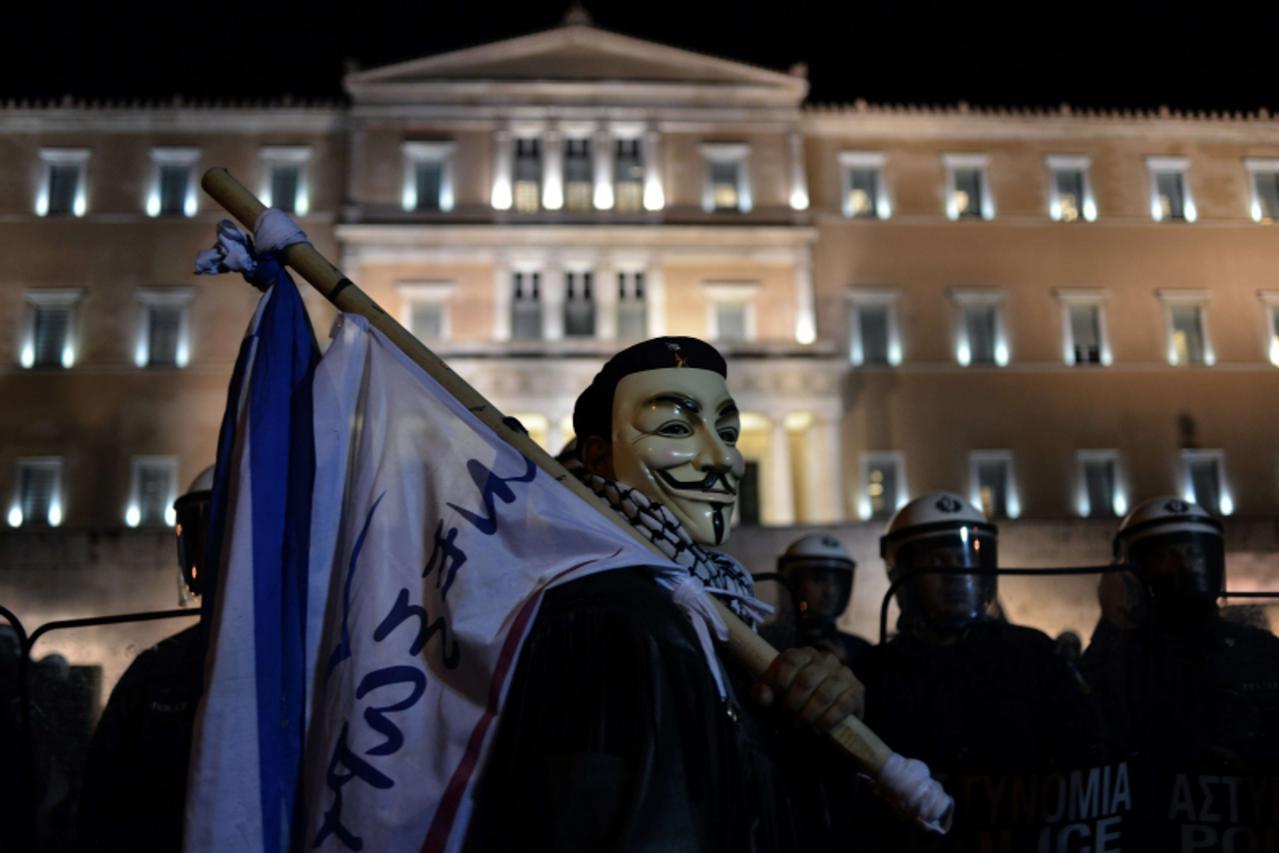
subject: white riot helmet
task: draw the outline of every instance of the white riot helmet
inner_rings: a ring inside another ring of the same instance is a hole
[[[909,501],[893,516],[881,541],[881,551],[891,579],[911,578],[898,586],[897,597],[901,609],[903,625],[936,628],[954,628],[985,619],[989,608],[997,594],[997,578],[992,574],[977,574],[973,572],[993,572],[997,567],[997,529],[981,512],[957,495],[940,491]]]
[[[173,503],[176,517],[175,532],[177,536],[179,565],[181,574],[179,582],[179,602],[185,605],[189,597],[201,595],[203,585],[202,570],[206,551],[215,467],[211,465],[200,472],[185,493]]]
[[[804,535],[791,543],[777,561],[778,573],[784,577],[800,611],[801,621],[834,622],[846,609],[851,598],[855,561],[836,537],[826,533]]]
[[[1139,503],[1123,520],[1114,538],[1114,553],[1117,561],[1132,566],[1150,591],[1153,604],[1160,608],[1165,605],[1184,606],[1199,610],[1212,609],[1225,586],[1223,524],[1198,505],[1172,496],[1162,496]]]

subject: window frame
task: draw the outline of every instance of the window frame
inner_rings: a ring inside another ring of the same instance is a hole
[[[1075,451],[1076,509],[1081,518],[1100,518],[1123,517],[1129,509],[1124,474],[1119,450],[1114,448],[1101,448],[1099,449],[1079,449]],[[1091,462],[1108,462],[1113,465],[1114,479],[1110,505],[1104,514],[1092,515],[1091,500],[1088,491],[1086,475],[1087,465]]]
[[[91,153],[90,148],[62,148],[52,147],[40,149],[41,173],[40,182],[35,203],[35,211],[38,216],[58,218],[65,216],[73,218],[83,218],[88,211],[87,198],[87,168]],[[76,187],[71,209],[66,213],[50,213],[50,204],[53,170],[54,166],[72,166],[76,168]]]
[[[1179,474],[1182,496],[1186,501],[1198,504],[1210,513],[1226,516],[1233,515],[1235,508],[1233,500],[1227,481],[1225,465],[1225,449],[1181,448],[1179,456]],[[1218,507],[1207,506],[1197,499],[1192,474],[1192,464],[1198,461],[1210,461],[1215,463],[1219,498]]]
[[[722,341],[728,344],[753,343],[758,340],[757,313],[757,300],[761,285],[758,281],[717,281],[703,281],[702,288],[707,304],[707,329],[711,341]],[[721,339],[716,308],[730,305],[740,305],[744,307],[745,337],[740,339]]]
[[[141,474],[143,467],[150,465],[163,466],[168,469],[168,496],[163,509],[163,524],[172,528],[176,523],[176,513],[172,506],[178,495],[178,457],[174,455],[135,455],[130,458],[130,476],[129,495],[124,517],[125,525],[131,528],[142,526],[150,528],[159,528],[159,524],[149,522],[144,525],[141,516]]]
[[[1011,346],[1006,315],[1007,292],[998,288],[953,288],[950,293],[954,309],[953,331],[956,362],[963,367],[1007,367],[1011,362]],[[989,362],[973,362],[965,309],[974,306],[992,306],[995,310],[995,339],[993,343],[993,361]]]
[[[1272,365],[1279,367],[1279,290],[1260,290],[1257,294],[1263,306],[1263,349]]]
[[[1079,171],[1082,176],[1082,189],[1083,197],[1080,201],[1080,215],[1076,221],[1095,222],[1097,218],[1097,208],[1091,181],[1091,158],[1085,155],[1046,155],[1045,160],[1049,178],[1049,214],[1053,221],[1060,222],[1064,221],[1061,214],[1059,192],[1056,179],[1057,171]]]
[[[944,153],[942,157],[946,175],[944,209],[949,220],[954,221],[971,221],[975,217],[962,217],[953,203],[957,188],[955,179],[957,169],[979,169],[982,196],[978,221],[992,221],[996,214],[996,207],[989,179],[990,155],[982,153]]]
[[[984,512],[981,497],[981,484],[979,476],[979,467],[982,462],[1005,461],[1005,516],[991,516],[997,518],[1017,519],[1021,515],[1020,498],[1018,490],[1014,458],[1012,449],[986,449],[982,450],[971,450],[968,455],[970,486],[970,500],[978,510]]]
[[[451,212],[455,206],[454,183],[454,165],[456,142],[449,140],[412,140],[402,142],[401,148],[403,163],[403,179],[401,195],[401,206],[405,212],[414,213]],[[440,188],[437,208],[418,208],[416,171],[418,163],[435,162],[441,164]]]
[[[1213,367],[1216,361],[1208,320],[1208,306],[1211,299],[1211,291],[1207,289],[1158,289],[1157,295],[1163,306],[1165,323],[1166,359],[1171,367]],[[1202,364],[1196,363],[1179,364],[1174,344],[1174,307],[1196,306],[1199,310],[1200,331],[1202,336],[1203,358]]]
[[[1146,161],[1149,187],[1151,216],[1154,222],[1184,222],[1190,225],[1197,220],[1197,208],[1191,188],[1189,177],[1190,162],[1188,157],[1174,156],[1147,156]],[[1182,217],[1164,217],[1159,201],[1157,177],[1162,174],[1180,174],[1183,197]]]
[[[78,305],[85,292],[80,288],[43,288],[25,291],[23,298],[25,308],[22,333],[19,338],[17,358],[18,364],[24,369],[69,369],[74,366],[78,349]],[[36,315],[41,308],[66,308],[69,312],[66,338],[63,342],[60,365],[35,365],[35,337]]]
[[[441,313],[440,337],[428,340],[437,341],[447,341],[452,339],[452,317],[451,302],[458,285],[454,280],[424,280],[404,281],[397,283],[396,289],[400,299],[399,319],[404,328],[417,338],[417,333],[413,326],[413,309],[417,304],[429,303],[438,307]]]
[[[1243,162],[1248,176],[1250,200],[1250,214],[1254,222],[1260,224],[1273,224],[1279,221],[1279,214],[1270,221],[1266,221],[1257,187],[1257,175],[1279,175],[1279,158],[1245,158]]]
[[[900,366],[903,356],[898,307],[901,292],[895,288],[854,287],[845,291],[849,309],[849,343],[848,355],[850,364],[856,367],[870,369],[894,368]],[[863,347],[860,312],[864,306],[885,307],[887,319],[886,339],[887,345],[886,359],[884,363],[866,361]]]
[[[840,180],[839,194],[841,211],[844,217],[851,220],[886,220],[892,217],[892,203],[888,195],[887,187],[884,175],[885,153],[870,151],[841,151],[838,156]],[[875,187],[874,214],[867,216],[854,216],[849,199],[849,184],[852,172],[858,169],[875,171]]]
[[[194,299],[195,289],[188,286],[156,287],[139,288],[135,294],[139,308],[134,351],[134,365],[141,369],[185,369],[190,363],[190,307]],[[157,307],[177,308],[181,311],[174,363],[153,364],[151,359],[150,312]]]
[[[750,177],[750,160],[751,148],[749,143],[739,142],[705,142],[700,145],[703,162],[704,179],[702,205],[705,213],[749,213],[753,208],[753,202]],[[728,209],[720,209],[715,206],[711,163],[735,163],[737,167],[737,182],[738,204],[736,210]]]
[[[308,146],[263,146],[259,152],[261,175],[260,187],[262,201],[268,207],[276,206],[272,188],[273,168],[280,166],[297,166],[299,171],[297,191],[291,215],[306,216],[310,210],[310,164],[312,157],[312,149]]]
[[[894,468],[896,499],[895,506],[885,515],[877,518],[887,519],[910,500],[906,483],[905,457],[903,451],[864,451],[859,454],[858,503],[858,516],[864,521],[876,519],[868,490],[869,473],[872,468],[886,462]]]
[[[65,518],[64,469],[64,458],[60,456],[34,456],[15,459],[15,474],[9,510],[6,519],[10,527],[17,528],[31,524],[22,511],[24,500],[22,490],[23,470],[27,468],[41,468],[55,471],[49,504],[44,523],[51,528],[59,527]]]
[[[200,148],[163,146],[151,149],[152,170],[145,207],[147,215],[153,218],[178,216],[189,218],[196,216],[199,210],[199,202],[195,169],[201,155]],[[189,171],[182,212],[178,214],[164,212],[162,208],[161,187],[161,174],[163,166],[183,166]]]
[[[1113,363],[1113,356],[1110,345],[1106,306],[1109,300],[1109,292],[1099,288],[1058,288],[1053,292],[1060,305],[1061,317],[1063,363],[1069,367],[1110,367]],[[1074,361],[1074,331],[1071,321],[1070,310],[1077,307],[1095,307],[1098,313],[1099,363],[1078,362]]]

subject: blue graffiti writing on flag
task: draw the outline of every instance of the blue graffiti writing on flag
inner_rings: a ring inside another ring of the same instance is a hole
[[[427,674],[417,664],[418,657],[438,635],[441,664],[450,671],[460,664],[460,649],[444,614],[432,619],[424,606],[412,602],[409,588],[402,588],[371,636],[379,644],[389,639],[401,625],[415,618],[416,632],[403,649],[411,663],[381,667],[364,674],[356,688],[355,699],[360,702],[376,695],[377,705],[369,704],[360,716],[367,729],[381,736],[380,742],[359,754],[349,746],[350,719],[344,721],[327,766],[326,785],[334,795],[311,846],[318,847],[332,836],[347,849],[360,852],[365,845],[357,830],[342,822],[342,787],[356,780],[379,790],[391,790],[397,783],[364,756],[384,757],[396,754],[405,744],[404,733],[391,716],[412,709],[426,692]],[[513,504],[518,498],[509,483],[531,483],[538,472],[535,463],[525,457],[526,469],[522,474],[502,478],[476,459],[467,460],[467,470],[480,493],[483,515],[451,503],[446,504],[484,536],[494,536],[500,523],[496,503]],[[468,558],[459,540],[459,527],[446,527],[441,519],[434,532],[432,552],[421,574],[424,579],[434,571],[442,605],[457,574]],[[328,659],[327,675],[353,656],[349,624],[351,585],[370,525],[384,495],[380,495],[370,508],[348,563],[339,636]]]

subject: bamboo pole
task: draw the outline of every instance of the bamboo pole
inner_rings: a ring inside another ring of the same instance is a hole
[[[309,243],[291,245],[281,252],[283,260],[343,312],[359,313],[500,437],[616,525],[619,530],[665,560],[656,546],[636,531],[609,506],[524,433],[511,427],[500,411],[327,260]],[[726,645],[731,657],[754,678],[761,679],[779,653],[712,595],[711,600],[730,631]],[[850,715],[826,735],[862,770],[878,777],[892,750],[860,720]],[[266,207],[224,168],[211,168],[203,175],[202,188],[251,232]]]

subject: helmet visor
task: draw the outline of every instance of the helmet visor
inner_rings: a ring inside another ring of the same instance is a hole
[[[997,593],[997,578],[991,573],[997,568],[997,541],[992,534],[973,528],[965,527],[907,540],[897,548],[892,565],[895,576],[907,578],[899,587],[898,598],[904,622],[922,624],[937,628],[953,627],[984,619]]]
[[[794,569],[790,576],[790,583],[795,595],[796,604],[803,619],[824,622],[834,622],[845,611],[851,598],[853,574],[846,566],[841,567],[806,565]]]
[[[212,492],[208,491],[187,493],[176,500],[174,506],[176,517],[175,531],[177,536],[179,566],[185,583],[192,594],[201,595]]]
[[[1223,590],[1225,573],[1224,544],[1220,536],[1200,531],[1185,531],[1151,537],[1135,542],[1128,556],[1150,589],[1155,600],[1168,600],[1214,602]]]

